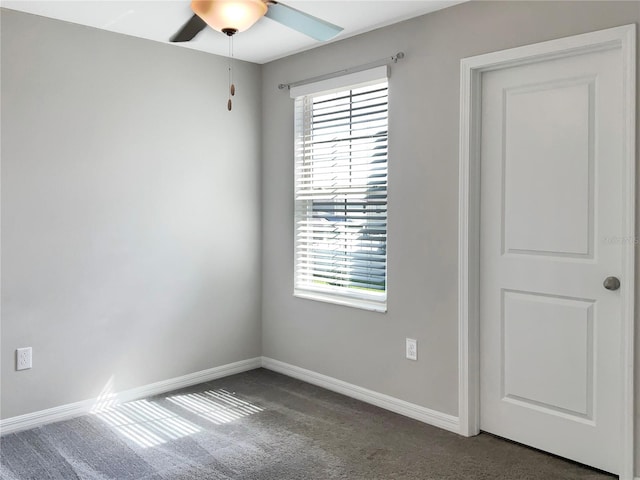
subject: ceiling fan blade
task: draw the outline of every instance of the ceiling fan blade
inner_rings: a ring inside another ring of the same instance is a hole
[[[175,35],[171,37],[170,42],[186,42],[191,40],[201,31],[205,28],[207,24],[198,16],[194,14],[189,21],[187,21],[179,31]]]
[[[319,41],[326,41],[334,37],[343,30],[343,28],[288,6],[280,3],[269,4],[268,10],[265,16],[269,18]]]

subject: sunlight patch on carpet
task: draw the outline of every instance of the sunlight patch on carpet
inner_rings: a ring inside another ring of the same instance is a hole
[[[167,400],[207,420],[219,425],[232,422],[238,419],[263,411],[263,409],[247,401],[240,399],[233,394],[221,388],[220,390],[210,390],[196,393],[184,394],[167,397]]]
[[[177,414],[146,400],[140,400],[123,404],[97,412],[96,416],[100,418],[122,435],[144,448],[152,447],[199,432],[201,429]]]

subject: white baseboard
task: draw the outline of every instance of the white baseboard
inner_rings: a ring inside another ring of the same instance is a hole
[[[460,433],[460,423],[458,417],[433,410],[355,385],[324,375],[292,365],[266,357],[262,357],[262,367],[280,373],[362,401],[455,433]]]
[[[2,435],[86,414],[92,412],[99,411],[100,407],[110,407],[117,404],[164,393],[224,377],[261,367],[261,357],[256,357],[189,374],[120,392],[111,394],[106,398],[96,398],[64,405],[27,414],[0,420],[0,434]]]

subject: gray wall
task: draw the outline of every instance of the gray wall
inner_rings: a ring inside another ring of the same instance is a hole
[[[227,60],[203,53],[10,11],[3,10],[1,27],[2,169],[2,359],[1,381],[3,418],[96,397],[113,377],[113,390],[119,391],[260,355],[260,66],[236,61],[237,105],[232,114],[226,111]],[[33,370],[15,372],[14,348],[33,346]]]
[[[263,68],[263,351],[264,355],[450,414],[457,414],[457,254],[459,70],[460,58],[640,21],[640,2],[475,2],[464,4],[268,64]],[[390,85],[389,232],[388,260],[388,314],[380,314],[293,298],[293,105],[286,92],[277,90],[277,84],[335,71],[393,54],[402,49],[407,58],[393,67]],[[404,359],[404,337],[418,338],[420,359],[416,363]],[[638,376],[635,389],[640,390],[640,353],[636,362]],[[636,308],[640,314],[640,281]],[[640,345],[640,325],[636,344]],[[640,472],[640,453],[636,458]]]

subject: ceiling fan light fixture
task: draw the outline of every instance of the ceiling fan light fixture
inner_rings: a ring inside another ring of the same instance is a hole
[[[267,13],[268,8],[266,3],[262,0],[192,0],[191,5],[192,11],[214,29],[220,32],[226,33],[225,31],[241,32],[248,29]]]

